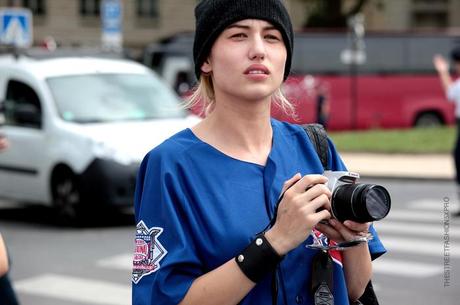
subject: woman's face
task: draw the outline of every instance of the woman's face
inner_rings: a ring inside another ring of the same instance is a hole
[[[251,19],[247,19],[235,23],[226,28],[220,35],[212,47],[210,56],[201,68],[202,72],[212,73],[213,84],[216,98],[223,95],[244,100],[266,100],[282,85],[287,54],[281,33],[272,25],[266,21]]]

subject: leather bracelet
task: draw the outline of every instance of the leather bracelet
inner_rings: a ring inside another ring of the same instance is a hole
[[[244,274],[252,281],[256,283],[263,279],[268,273],[274,271],[279,263],[284,257],[279,255],[273,248],[264,235],[264,233],[259,233],[256,237],[239,255],[235,257],[236,262]]]

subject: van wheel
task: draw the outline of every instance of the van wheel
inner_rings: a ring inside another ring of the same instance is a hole
[[[415,123],[415,127],[438,127],[443,125],[443,123],[441,119],[436,113],[430,112],[425,112],[427,113],[423,113],[418,116]]]
[[[63,224],[76,224],[77,219],[81,217],[81,194],[76,175],[69,170],[65,170],[55,175],[52,180],[52,190],[53,204],[57,212],[58,223]]]

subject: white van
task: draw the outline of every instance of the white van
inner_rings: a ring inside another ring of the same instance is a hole
[[[10,145],[6,151],[0,153],[0,197],[19,202],[37,203],[56,206],[59,217],[74,219],[90,207],[107,205],[121,207],[132,206],[136,174],[140,161],[147,152],[173,134],[196,123],[199,119],[180,108],[180,100],[150,69],[132,61],[83,57],[36,59],[26,56],[0,55],[0,100],[4,123],[0,127],[0,132],[8,138]]]

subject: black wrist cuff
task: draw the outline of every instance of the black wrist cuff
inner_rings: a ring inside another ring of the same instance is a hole
[[[283,258],[285,256],[280,256],[273,248],[265,237],[263,233],[259,233],[256,237],[242,252],[242,253],[235,257],[236,262],[244,274],[252,281],[256,283],[263,279],[269,272],[274,271],[278,264]]]

